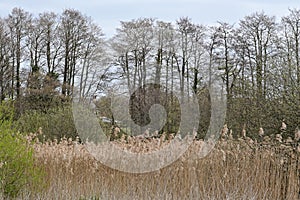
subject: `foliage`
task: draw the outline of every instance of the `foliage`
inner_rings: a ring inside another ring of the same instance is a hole
[[[41,168],[36,166],[33,154],[33,149],[29,146],[28,142],[25,137],[12,128],[13,118],[14,110],[11,102],[3,102],[0,106],[0,191],[4,198],[12,198],[17,197],[22,190],[30,184],[32,190],[37,189],[43,184],[40,183],[43,174]]]
[[[56,106],[61,106],[63,102],[61,97],[58,95],[58,91],[56,90],[59,85],[59,81],[57,80],[58,76],[57,74],[50,74],[44,75],[38,72],[35,72],[29,76],[26,90],[24,95],[18,99],[17,104],[17,108],[16,112],[17,114],[21,114],[26,111],[29,110],[35,110],[43,112],[47,112],[48,109],[58,107]]]
[[[76,129],[73,121],[73,117],[72,113],[71,106],[64,106],[62,107],[58,107],[49,109],[45,112],[38,111],[34,110],[30,110],[25,113],[18,119],[16,123],[17,127],[21,132],[28,133],[33,132],[37,130],[41,127],[43,131],[44,138],[38,138],[42,140],[41,141],[49,139],[59,139],[64,137],[69,137],[76,138]]]
[[[124,85],[135,97],[131,96],[130,113],[134,122],[142,126],[149,122],[148,108],[154,103],[161,103],[166,111],[168,118],[162,132],[176,132],[180,122],[179,104],[172,92],[189,95],[193,92],[199,95],[201,118],[198,137],[203,138],[209,123],[209,100],[202,90],[216,78],[221,80],[223,91],[228,100],[227,123],[236,135],[240,134],[242,127],[246,127],[253,138],[261,126],[267,135],[279,133],[278,124],[284,120],[288,127],[284,136],[289,138],[300,122],[298,111],[300,104],[300,71],[299,42],[300,29],[296,28],[300,22],[300,9],[290,9],[289,14],[277,22],[275,17],[267,15],[263,12],[256,12],[245,17],[235,24],[220,22],[213,26],[207,26],[195,23],[188,17],[179,18],[176,22],[166,22],[150,18],[144,18],[122,21],[111,39],[105,41],[100,27],[88,17],[77,10],[67,9],[60,14],[52,13],[40,13],[37,17],[21,8],[14,8],[6,18],[0,19],[0,62],[1,66],[0,81],[0,99],[11,98],[16,100],[17,118],[24,113],[28,119],[37,115],[46,117],[49,113],[48,109],[55,109],[71,99],[74,94],[82,98],[89,98],[100,94],[104,96],[118,91],[122,93]],[[110,118],[114,121],[109,107],[104,107],[109,103],[109,99],[102,98],[100,115]],[[159,90],[146,86],[151,82],[164,87],[159,92],[162,96],[154,95]],[[68,129],[64,130],[60,127],[56,136],[73,135]],[[27,131],[32,131],[38,127],[31,124]],[[146,88],[150,93],[145,93]]]

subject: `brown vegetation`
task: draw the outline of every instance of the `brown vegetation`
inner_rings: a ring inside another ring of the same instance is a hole
[[[232,140],[222,138],[210,154],[202,159],[196,158],[202,147],[209,144],[200,140],[195,140],[187,152],[178,160],[169,166],[154,172],[141,174],[134,174],[118,171],[105,166],[92,157],[82,144],[65,138],[59,142],[55,141],[42,144],[38,142],[34,145],[38,162],[46,167],[48,187],[40,194],[28,194],[28,198],[51,199],[173,199],[289,199],[294,200],[299,198],[300,160],[300,150],[295,141],[291,140],[280,141],[276,138],[266,137],[260,143],[246,137]],[[133,137],[127,142],[122,136],[119,141],[110,141],[115,145],[119,145],[124,148],[142,152],[146,148],[157,150],[159,139],[144,139]],[[162,146],[167,145],[169,140],[165,139]]]

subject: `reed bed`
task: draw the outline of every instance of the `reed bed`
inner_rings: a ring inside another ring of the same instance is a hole
[[[299,193],[300,183],[300,148],[294,140],[281,141],[277,138],[271,139],[267,137],[260,142],[254,141],[250,138],[228,139],[221,138],[211,152],[206,157],[199,159],[198,154],[202,147],[209,144],[201,140],[194,140],[187,152],[175,162],[164,168],[153,172],[137,174],[114,170],[100,163],[87,151],[84,145],[70,139],[63,138],[60,142],[56,141],[42,143],[38,142],[34,143],[36,161],[46,170],[45,182],[47,186],[43,191],[36,193],[23,192],[22,199],[135,199],[257,199],[300,199]],[[138,152],[147,152],[161,148],[169,143],[172,138],[151,138],[147,140],[133,137],[128,140],[122,139],[111,141],[112,145],[118,145],[122,148]]]

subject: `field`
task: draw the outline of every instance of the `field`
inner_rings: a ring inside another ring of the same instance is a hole
[[[213,9],[209,14],[215,15],[216,8],[226,11],[237,5],[254,11],[235,21],[223,21],[228,17],[223,17],[215,23],[204,23],[201,8],[206,10],[206,3],[194,1],[177,4],[180,11],[167,12],[161,7],[176,8],[176,2],[152,2],[144,8],[139,2],[134,9],[134,0],[120,4],[114,2],[110,10],[106,9],[109,3],[93,4],[90,11],[87,6],[77,5],[74,9],[68,0],[66,10],[45,6],[41,9],[26,7],[28,12],[19,6],[12,8],[16,3],[5,5],[5,9],[0,18],[0,199],[82,200],[95,199],[181,199],[241,199],[300,200],[300,14],[299,6],[289,6],[280,2],[282,9],[270,15],[259,9],[260,5],[239,2],[225,3],[212,1]],[[88,16],[94,13],[114,16],[113,11],[118,12],[118,26],[107,18]],[[108,23],[113,34],[105,34],[97,19]],[[186,150],[183,136],[193,132],[190,145]],[[161,11],[163,15],[154,16],[149,12],[152,5],[158,6],[155,13]],[[91,141],[102,141],[101,147]],[[122,17],[120,11],[131,12]],[[104,12],[94,12],[101,8],[105,8]],[[111,168],[105,161],[115,164]],[[174,160],[173,154],[181,156]],[[91,149],[96,153],[96,158],[91,153]],[[191,19],[187,14],[191,14],[195,19]],[[87,13],[80,12],[83,8]]]
[[[76,141],[64,139],[60,142],[34,143],[36,157],[38,164],[45,167],[46,175],[44,182],[48,185],[39,193],[23,192],[21,199],[148,199],[264,199],[288,199],[292,200],[299,199],[300,177],[300,149],[293,140],[280,141],[273,138],[266,137],[260,142],[253,141],[249,138],[229,139],[220,139],[211,153],[203,159],[197,158],[201,148],[208,144],[200,140],[195,140],[186,153],[177,161],[166,167],[154,172],[139,174],[127,173],[108,168],[91,156],[84,146]],[[116,141],[112,141],[115,145],[138,152],[143,152],[143,149],[154,150],[158,147],[167,145],[170,139],[164,139],[160,144],[154,139],[145,140],[138,138],[133,138],[129,141],[123,139]]]

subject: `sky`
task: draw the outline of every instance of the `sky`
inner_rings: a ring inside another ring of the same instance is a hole
[[[102,29],[107,38],[112,37],[115,33],[116,28],[120,26],[120,21],[128,21],[135,19],[146,17],[150,17],[168,22],[175,22],[181,17],[189,17],[194,23],[206,25],[213,25],[217,23],[217,21],[226,22],[232,24],[237,23],[246,16],[255,12],[259,12],[263,11],[270,16],[276,16],[278,22],[282,16],[288,15],[289,11],[288,9],[300,9],[300,0],[51,0],[47,1],[39,0],[0,0],[0,17],[6,17],[14,7],[19,7],[35,15],[45,11],[52,11],[56,13],[61,13],[64,9],[73,8],[92,18]]]

